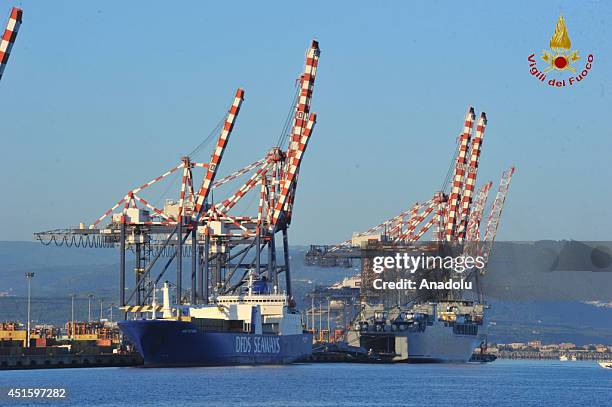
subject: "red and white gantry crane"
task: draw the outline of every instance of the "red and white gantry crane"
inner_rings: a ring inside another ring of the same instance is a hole
[[[283,290],[277,276],[285,272],[284,290],[291,297],[291,288],[287,231],[291,221],[301,163],[313,132],[317,116],[310,109],[320,52],[318,42],[313,40],[307,51],[304,70],[300,76],[298,93],[291,114],[291,130],[280,139],[289,139],[286,149],[279,144],[270,149],[265,156],[222,178],[216,178],[244,99],[244,90],[238,89],[224,121],[209,161],[199,162],[188,156],[182,158],[178,164],[154,179],[128,191],[119,201],[88,226],[37,233],[35,237],[45,243],[110,247],[120,246],[120,304],[128,312],[143,312],[149,310],[147,304],[153,290],[172,262],[176,263],[177,271],[176,284],[177,302],[205,303],[217,294],[230,292],[238,288],[253,271],[272,282],[275,290]],[[162,208],[142,195],[153,185],[170,180],[180,171],[182,175],[177,200],[167,201]],[[135,288],[129,296],[124,297],[125,279],[125,255],[127,247],[133,249],[135,256]],[[183,297],[182,282],[183,259],[186,255],[191,258],[191,294],[189,299]],[[244,198],[258,194],[259,200],[255,213],[245,214],[245,205],[237,212]],[[276,236],[282,234],[284,260],[276,262]],[[202,169],[202,180],[198,189],[194,184],[196,169]],[[245,179],[231,193],[221,194],[220,189],[228,190],[232,184]],[[267,248],[267,262],[261,262],[262,251]],[[157,277],[153,277],[154,266],[157,270]],[[158,261],[163,257],[167,259],[165,263]],[[212,191],[217,191],[213,200]]]
[[[361,256],[357,249],[371,241],[401,243],[416,242],[428,237],[430,241],[464,245],[466,250],[472,251],[476,248],[479,254],[489,256],[502,213],[504,201],[507,194],[514,167],[504,172],[497,196],[489,213],[483,234],[480,230],[489,191],[493,183],[488,182],[482,186],[474,198],[480,158],[487,122],[486,113],[482,113],[476,122],[475,108],[470,107],[465,116],[463,130],[458,139],[457,153],[453,160],[451,171],[450,191],[448,195],[442,191],[436,192],[431,199],[421,204],[417,203],[411,208],[363,232],[353,234],[352,238],[334,246],[326,246],[312,245],[305,259],[307,265],[337,265],[350,266],[351,262],[344,261],[348,258],[357,258]]]

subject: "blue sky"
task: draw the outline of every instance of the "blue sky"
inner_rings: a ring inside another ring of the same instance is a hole
[[[0,10],[6,18],[12,4],[24,8],[24,22],[0,87],[0,111],[3,117],[0,169],[0,240],[30,240],[32,232],[90,223],[130,189],[176,165],[180,157],[197,146],[223,116],[237,87],[245,87],[246,98],[220,171],[221,176],[261,157],[277,141],[293,95],[295,79],[302,69],[304,53],[313,37],[320,41],[321,55],[312,108],[318,113],[318,123],[302,167],[291,235],[292,243],[334,243],[389,217],[419,201],[427,200],[442,183],[468,105],[487,112],[488,120],[478,184],[491,179],[496,185],[503,169],[513,164],[517,167],[498,237],[511,240],[564,239],[610,240],[612,185],[611,88],[610,34],[606,28],[612,20],[612,4],[603,1],[579,2],[307,2],[66,2],[0,1]],[[559,13],[564,14],[572,44],[584,59],[589,52],[596,56],[589,77],[573,88],[555,89],[540,84],[528,72],[527,55],[546,49]]]

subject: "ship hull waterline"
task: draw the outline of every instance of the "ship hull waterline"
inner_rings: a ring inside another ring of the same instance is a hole
[[[428,326],[425,331],[417,332],[392,332],[378,333],[370,332],[364,333],[352,331],[349,335],[349,344],[367,349],[371,349],[372,344],[377,342],[385,344],[385,352],[395,354],[389,361],[397,363],[468,363],[475,349],[485,339],[485,335],[461,335],[453,333],[453,329],[437,323],[432,326]],[[377,352],[381,349],[372,349]]]
[[[294,363],[308,358],[312,352],[312,334],[308,333],[292,335],[256,334],[241,332],[217,331],[200,331],[190,322],[186,321],[158,319],[160,320],[136,320],[120,321],[118,325],[122,332],[134,345],[143,358],[145,367],[217,366],[236,365],[277,365]]]

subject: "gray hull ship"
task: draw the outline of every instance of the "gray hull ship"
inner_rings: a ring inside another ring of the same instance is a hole
[[[365,306],[347,334],[348,345],[365,348],[369,353],[388,361],[414,363],[461,363],[468,362],[473,352],[485,339],[483,328],[484,305],[469,301],[442,301],[414,305],[405,308],[399,307],[391,309],[380,306]]]

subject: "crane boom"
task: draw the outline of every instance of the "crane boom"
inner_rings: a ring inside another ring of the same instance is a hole
[[[280,194],[277,201],[272,218],[272,222],[269,228],[272,232],[277,228],[282,214],[285,214],[285,205],[289,196],[290,191],[295,188],[295,181],[303,155],[306,149],[316,121],[316,114],[312,113],[309,118],[304,131],[302,135],[295,153],[291,157],[287,156],[287,169],[284,174]]]
[[[0,41],[0,80],[2,77],[5,69],[22,21],[22,15],[23,13],[21,9],[13,7],[5,30]]]
[[[288,170],[292,157],[296,155],[310,112],[310,108],[320,52],[318,41],[313,40],[310,47],[307,51],[304,71],[300,77],[300,91],[297,103],[295,109],[294,123],[292,128],[291,141],[287,150],[287,157],[284,170]],[[285,219],[288,224],[290,222],[299,172],[299,167],[294,178],[293,184],[288,192],[288,196],[284,205]]]
[[[422,206],[423,210],[411,219],[405,232],[400,234],[395,241],[403,241],[407,239],[410,240],[414,232],[420,223],[434,210],[436,203],[435,196],[434,198],[426,202]]]
[[[472,139],[470,151],[470,156],[467,168],[467,173],[465,177],[465,184],[463,193],[461,199],[461,212],[457,222],[458,228],[456,236],[459,241],[463,240],[466,232],[466,229],[472,203],[472,197],[475,189],[478,167],[482,144],[487,122],[486,115],[483,111],[478,121],[474,138]]]
[[[236,92],[234,99],[229,111],[218,139],[216,147],[212,154],[206,173],[196,197],[196,202],[195,209],[192,216],[194,220],[198,221],[204,209],[206,200],[210,191],[212,183],[213,183],[220,163],[231,134],[237,116],[240,110],[241,105],[244,99],[244,90],[239,88]]]
[[[489,191],[492,186],[492,182],[488,181],[485,185],[483,185],[476,196],[476,198],[473,210],[470,213],[465,237],[467,241],[474,241],[480,239],[480,226]]]
[[[487,260],[491,252],[501,217],[507,195],[512,177],[515,171],[515,167],[511,167],[503,173],[498,190],[489,215],[486,231],[483,238],[483,253]]]
[[[458,214],[458,210],[461,196],[463,192],[463,182],[464,180],[468,149],[472,134],[475,117],[474,108],[470,107],[466,115],[464,123],[464,129],[460,137],[458,150],[452,182],[452,187],[448,202],[448,209],[445,227],[445,239],[449,241],[453,240]]]
[[[307,50],[304,71],[300,77],[300,91],[295,109],[294,119],[291,133],[291,137],[287,152],[287,161],[285,167],[287,170],[291,157],[295,154],[309,118],[310,108],[320,52],[318,41],[313,40],[309,49]]]

